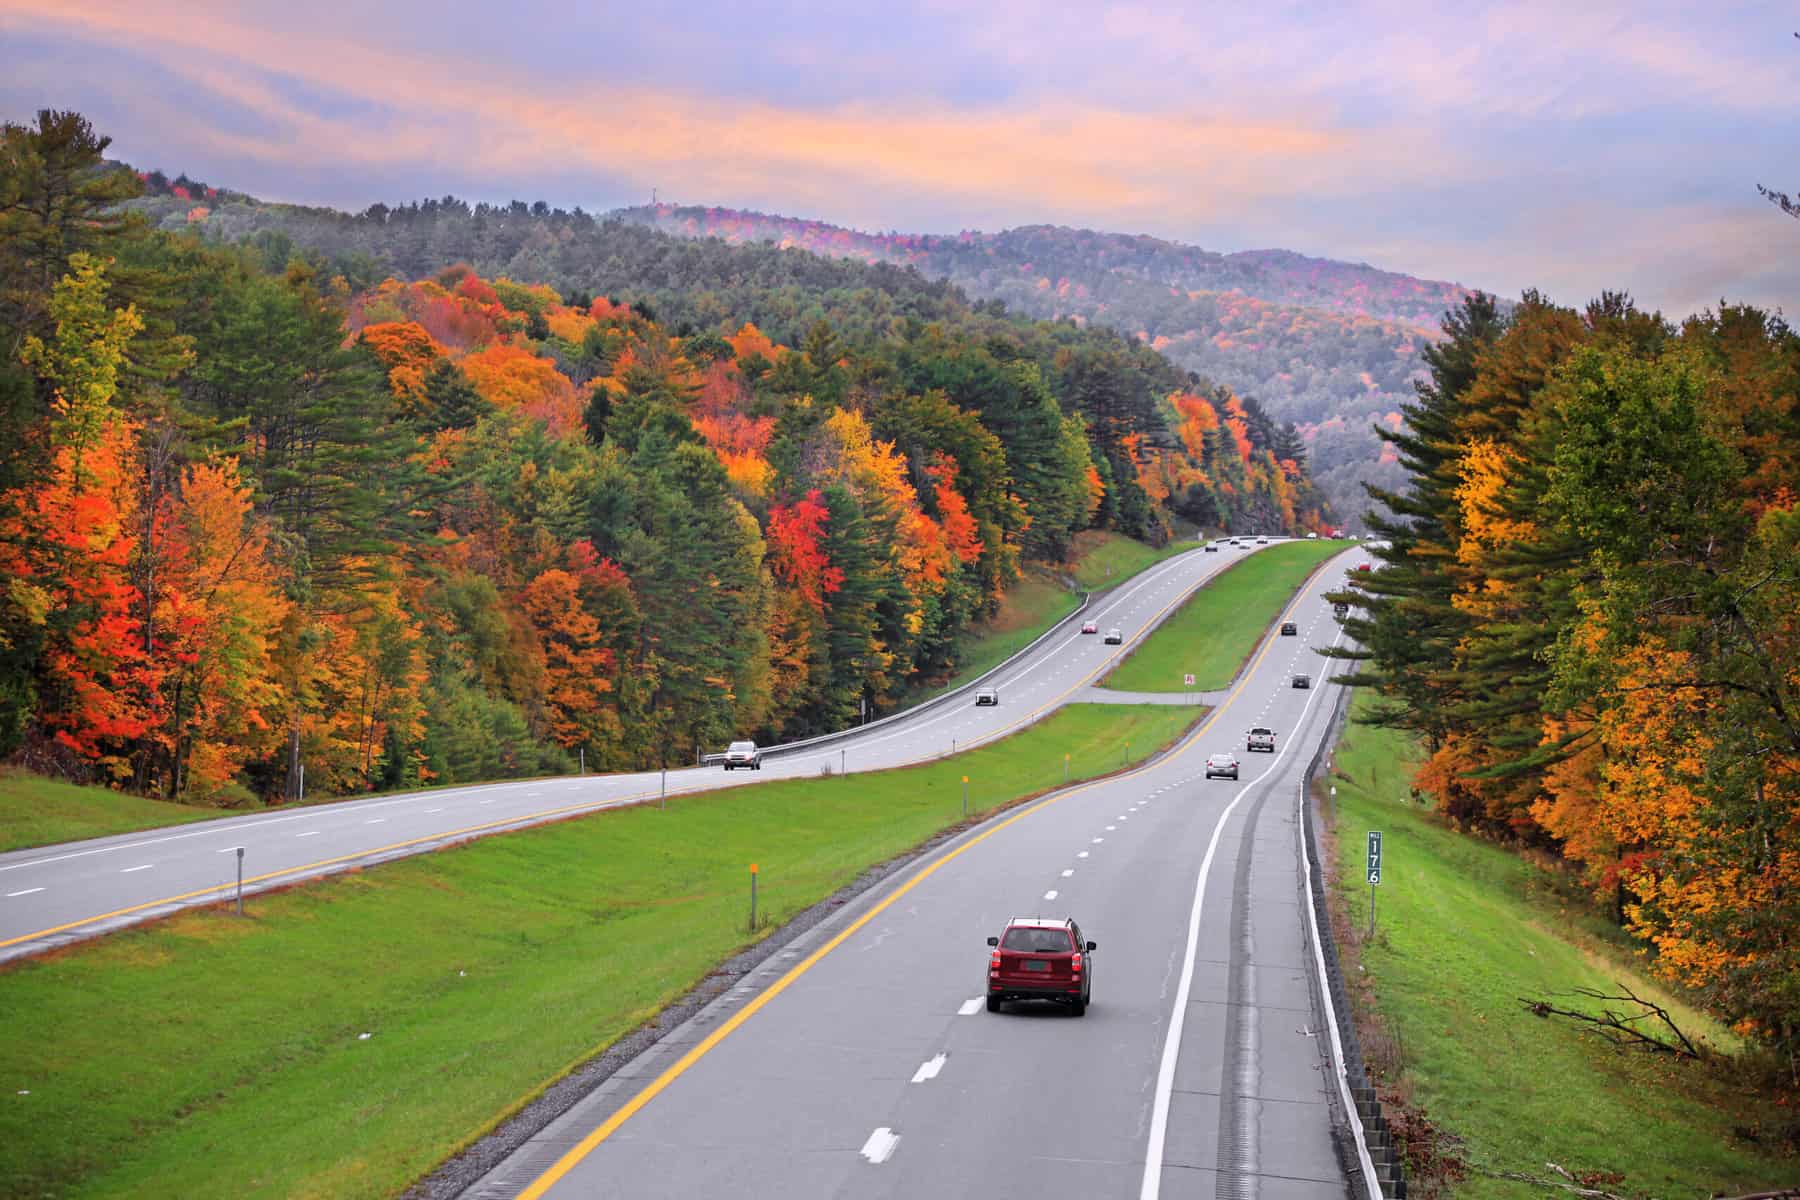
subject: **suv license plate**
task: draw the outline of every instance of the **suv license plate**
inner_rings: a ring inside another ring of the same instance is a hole
[[[1023,964],[1024,970],[1028,972],[1049,972],[1051,963],[1047,960],[1026,960]]]

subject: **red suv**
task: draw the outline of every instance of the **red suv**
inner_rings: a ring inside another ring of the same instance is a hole
[[[1092,957],[1097,943],[1084,940],[1073,919],[1013,918],[1001,936],[986,939],[990,948],[986,1004],[988,1012],[999,1012],[1003,1001],[1017,999],[1053,1000],[1067,1004],[1075,1016],[1083,1016],[1091,996]]]

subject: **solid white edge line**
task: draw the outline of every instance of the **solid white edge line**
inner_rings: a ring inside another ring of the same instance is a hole
[[[1209,841],[1196,882],[1181,975],[1158,1070],[1143,1177],[1139,1195],[1141,1200],[1159,1200],[1169,1106],[1197,953],[1197,943],[1205,892],[1215,854],[1226,822],[1246,794],[1274,772],[1288,751],[1283,745],[1262,774],[1240,787],[1236,795],[1220,814]],[[1309,689],[1309,695],[1295,724],[1295,729],[1301,728],[1319,689]],[[1342,631],[1331,645],[1336,646]]]
[[[1359,1162],[1370,1200],[1385,1200],[1367,1145],[1366,1134],[1348,1085],[1343,1052],[1323,954],[1311,878],[1311,860],[1303,864],[1310,941],[1331,1043],[1334,1073],[1345,1112],[1352,1131]],[[1304,788],[1300,800],[1300,820],[1310,820]],[[1303,847],[1307,844],[1303,835]]]

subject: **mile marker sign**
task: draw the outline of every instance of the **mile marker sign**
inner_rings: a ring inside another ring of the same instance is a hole
[[[1382,834],[1378,831],[1369,831],[1367,837],[1367,881],[1370,886],[1378,885],[1381,880]]]

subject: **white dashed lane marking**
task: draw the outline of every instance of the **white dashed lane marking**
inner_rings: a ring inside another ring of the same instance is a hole
[[[1073,875],[1073,868],[1062,870],[1061,875],[1063,878],[1067,878]]]
[[[133,873],[139,871],[149,869],[155,864],[143,864],[141,865],[122,869],[120,873]]]
[[[18,891],[7,893],[7,898],[13,898],[37,893],[46,890],[42,887],[35,887]]]
[[[947,1059],[947,1054],[939,1053],[921,1065],[910,1081],[915,1084],[924,1082],[936,1077],[942,1069]]]
[[[980,996],[966,1001],[958,1008],[958,1015],[972,1015],[983,1007],[984,1001]]]
[[[317,830],[312,830],[299,833],[294,836],[299,837],[309,837],[318,835],[321,831]]]
[[[860,1154],[872,1164],[878,1165],[889,1158],[900,1141],[899,1135],[895,1134],[890,1127],[880,1127],[873,1132],[860,1150]]]
[[[1091,855],[1089,851],[1082,851],[1077,854],[1077,858],[1087,858]]]
[[[1046,900],[1055,900],[1059,894],[1057,890],[1052,889],[1046,892],[1043,898]]]

